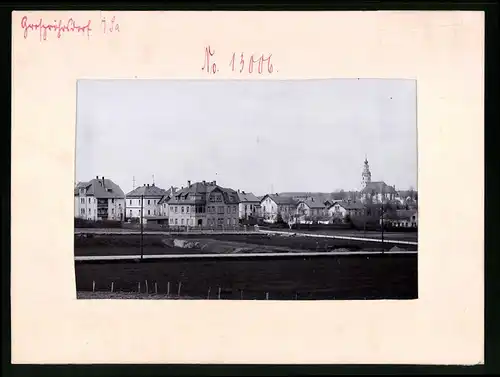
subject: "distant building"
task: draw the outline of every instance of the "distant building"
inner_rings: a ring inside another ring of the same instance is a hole
[[[297,213],[297,209],[298,201],[291,197],[287,196],[282,196],[278,194],[266,194],[261,200],[261,213],[264,221],[269,222],[276,222],[278,218],[278,215],[280,215],[284,221],[290,221]]]
[[[188,186],[177,191],[173,195],[168,201],[169,209],[169,224],[172,226],[188,226],[192,227],[199,226],[219,227],[230,226],[236,226],[239,222],[239,201],[238,194],[235,190],[218,186],[215,181],[209,182],[204,181],[191,184],[188,180]]]
[[[329,217],[333,220],[337,219],[344,220],[348,217],[352,218],[353,217],[366,215],[366,207],[362,203],[355,201],[338,201],[330,206],[328,209],[328,213]]]
[[[394,213],[384,214],[384,220],[383,218],[384,223],[389,224],[395,227],[418,228],[418,210],[398,210]]]
[[[173,197],[178,188],[171,186],[166,192],[164,196],[162,197],[158,203],[158,212],[160,216],[164,217],[168,217],[169,215],[169,209],[168,200]]]
[[[302,200],[298,202],[297,209],[298,221],[300,222],[319,221],[323,221],[327,215],[327,209],[323,201],[319,200],[315,200],[313,196],[312,198],[306,200]]]
[[[248,219],[250,216],[255,218],[259,215],[260,211],[260,200],[252,193],[247,193],[243,191],[238,190],[239,206],[239,219]]]
[[[141,219],[141,207],[143,220],[151,216],[160,216],[160,210],[159,203],[162,198],[167,195],[167,191],[153,184],[145,184],[136,188],[126,195],[126,202],[127,218],[136,219]]]
[[[371,181],[371,174],[367,158],[365,156],[364,166],[362,176],[360,195],[361,201],[366,204],[373,203],[380,203],[395,200],[398,194],[394,186],[388,186],[385,182],[381,181]]]
[[[120,187],[111,180],[96,176],[96,178],[86,182],[79,182],[74,189],[75,205],[75,217],[90,220],[123,220],[125,215],[125,196]]]

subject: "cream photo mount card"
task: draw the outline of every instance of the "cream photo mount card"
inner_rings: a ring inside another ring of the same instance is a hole
[[[471,185],[467,201],[448,184],[462,180],[464,170],[473,182],[483,182],[483,124],[484,54],[484,14],[480,12],[226,12],[26,11],[13,13],[12,126],[12,245],[11,268],[12,362],[16,364],[202,363],[213,364],[482,364],[484,360],[483,185]],[[37,181],[38,195],[23,193]]]

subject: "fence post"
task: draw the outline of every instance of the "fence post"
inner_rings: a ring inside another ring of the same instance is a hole
[[[115,291],[114,290],[114,282],[112,282],[111,285],[111,292]]]
[[[269,292],[266,292],[266,300],[270,299],[269,298]]]
[[[146,279],[145,282],[146,293],[149,293],[148,285],[148,281]]]
[[[240,299],[243,299],[243,290],[241,290],[240,293]]]
[[[179,282],[178,287],[178,297],[180,297],[181,292],[181,288],[182,282]]]
[[[167,296],[171,295],[170,294],[170,282],[168,282],[167,287]]]
[[[210,299],[210,292],[211,288],[210,287],[208,288],[207,299]]]
[[[138,282],[138,290],[139,294],[141,290],[140,286],[140,282]]]
[[[93,279],[92,286],[92,291],[95,292],[95,282]]]
[[[221,297],[221,287],[219,287],[218,290],[218,299],[222,298]]]

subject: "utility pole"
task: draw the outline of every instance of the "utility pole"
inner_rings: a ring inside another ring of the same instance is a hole
[[[382,206],[381,213],[382,211],[381,217],[382,221],[381,222],[381,239],[382,249],[382,253],[384,253],[384,217],[384,200],[382,197]]]
[[[141,195],[141,216],[140,221],[141,233],[140,242],[141,258],[141,262],[143,259],[143,205],[144,195]]]

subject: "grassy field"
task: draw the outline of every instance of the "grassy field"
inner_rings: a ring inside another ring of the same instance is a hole
[[[180,296],[204,299],[208,298],[217,299],[220,287],[222,299],[266,299],[266,293],[269,299],[281,300],[286,299],[399,299],[417,299],[417,254],[412,254],[363,256],[355,255],[300,258],[287,258],[272,260],[220,260],[216,261],[200,260],[181,261],[177,260],[136,262],[130,261],[98,263],[75,262],[77,291],[92,291],[94,281],[96,291],[109,292],[113,283],[114,291],[131,292],[146,292],[153,293],[178,295],[180,285]]]
[[[236,235],[197,235],[170,236],[166,235],[143,235],[143,249],[145,255],[160,254],[218,253],[239,252],[270,252],[319,251],[324,252],[345,250],[354,251],[374,251],[389,250],[396,246],[401,249],[412,251],[416,251],[418,247],[410,245],[399,245],[387,242],[381,243],[377,242],[344,240],[295,236],[278,236],[262,234]],[[141,236],[136,234],[122,235],[94,235],[87,237],[75,234],[75,256],[112,255],[127,255],[140,254]],[[190,241],[185,246],[179,246],[178,240]]]

